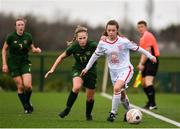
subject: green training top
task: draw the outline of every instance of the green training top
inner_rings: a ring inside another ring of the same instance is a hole
[[[19,63],[17,64],[24,62],[24,61],[28,61],[28,54],[30,47],[32,43],[32,37],[30,33],[26,32],[24,32],[22,36],[19,35],[15,32],[13,32],[7,36],[6,41],[8,45],[9,50],[8,59],[9,60],[14,64]]]
[[[75,62],[73,66],[73,68],[80,70],[84,69],[90,58],[94,52],[97,46],[97,42],[93,41],[87,41],[87,43],[85,47],[86,48],[81,48],[78,42],[74,42],[66,49],[66,53],[69,57],[72,53],[74,57],[75,58]],[[96,64],[95,62],[91,69],[95,69],[96,65]]]

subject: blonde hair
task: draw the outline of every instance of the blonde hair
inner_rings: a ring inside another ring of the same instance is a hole
[[[69,45],[73,43],[75,41],[76,41],[77,34],[80,32],[86,32],[87,34],[88,29],[85,27],[78,25],[75,30],[74,33],[73,39],[71,41],[67,41],[67,45]]]

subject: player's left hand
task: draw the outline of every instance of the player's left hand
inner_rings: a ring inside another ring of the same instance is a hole
[[[80,76],[82,77],[83,76],[87,73],[87,70],[85,69],[84,68],[81,72]]]
[[[144,69],[144,65],[141,63],[139,63],[137,67],[137,68],[139,71],[143,71]]]

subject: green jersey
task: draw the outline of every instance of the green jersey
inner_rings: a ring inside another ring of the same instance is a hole
[[[94,52],[97,46],[97,43],[94,41],[87,41],[87,46],[86,44],[85,48],[81,48],[78,42],[75,42],[70,45],[66,50],[66,53],[69,57],[72,53],[75,59],[75,63],[73,67],[74,68],[80,70],[84,69],[90,58]],[[91,69],[97,69],[95,68],[96,64],[95,62]]]
[[[30,33],[24,32],[22,36],[20,36],[15,32],[12,33],[7,36],[7,37],[6,41],[8,45],[9,52],[8,57],[8,62],[9,60],[12,64],[16,64],[17,65],[22,63],[23,62],[29,62],[28,58],[28,54],[30,47],[32,43],[32,37]]]

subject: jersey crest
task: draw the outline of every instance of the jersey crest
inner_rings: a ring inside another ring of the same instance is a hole
[[[29,41],[25,40],[23,42],[24,44],[28,44],[26,43]]]
[[[92,52],[88,51],[86,53],[87,56],[91,55],[91,53]]]

